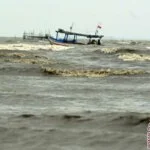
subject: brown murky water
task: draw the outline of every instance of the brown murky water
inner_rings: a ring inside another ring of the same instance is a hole
[[[28,150],[45,150],[49,149],[64,150],[90,150],[133,149],[146,150],[146,127],[149,121],[150,115],[150,96],[149,92],[150,88],[150,42],[146,41],[104,41],[102,47],[94,46],[71,46],[71,49],[60,49],[57,51],[51,48],[47,42],[40,42],[12,41],[8,41],[2,40],[0,46],[0,126],[0,149],[15,150],[19,149]]]

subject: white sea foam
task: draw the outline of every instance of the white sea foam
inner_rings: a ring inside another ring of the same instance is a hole
[[[150,61],[150,55],[145,55],[141,54],[143,55],[132,53],[133,54],[129,53],[124,53],[126,54],[120,54],[118,58],[123,60],[126,61]]]
[[[128,41],[118,41],[117,43],[119,44],[128,45],[132,42]]]
[[[102,48],[101,51],[105,53],[116,53],[120,48],[115,47],[113,48]]]
[[[36,44],[25,44],[19,43],[21,44],[0,44],[0,50],[21,50],[25,51],[38,50],[42,49],[43,50],[50,50],[57,51],[66,50],[71,48],[73,47],[64,46],[56,45],[52,45],[46,44],[48,45]]]
[[[148,49],[150,49],[150,47],[145,47]]]
[[[66,46],[54,45],[50,45],[50,49],[54,51],[58,51],[65,50],[73,48],[74,47]]]

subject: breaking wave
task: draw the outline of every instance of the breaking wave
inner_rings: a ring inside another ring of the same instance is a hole
[[[118,41],[115,43],[122,45],[134,45],[141,44],[141,41],[136,41],[130,40],[132,41],[128,40],[130,41],[126,40],[120,40],[122,41]]]
[[[32,64],[40,64],[38,65],[45,64],[51,64],[52,60],[48,60],[48,58],[44,56],[35,55],[31,53],[15,52],[11,53],[13,52],[7,52],[7,53],[4,51],[0,51],[0,55],[1,61],[3,60],[5,62],[19,63]]]
[[[117,123],[123,123],[125,125],[133,125],[131,126],[142,124],[146,124],[147,126],[148,122],[149,124],[150,118],[149,114],[143,113],[144,114],[136,113],[132,113],[134,114],[128,113],[124,114],[122,114],[121,116],[121,114],[113,119],[112,121],[115,121]]]
[[[0,50],[15,50],[24,51],[39,50],[52,50],[57,51],[66,50],[71,48],[73,47],[69,47],[57,45],[53,45],[47,44],[48,45],[36,44],[24,44],[18,43],[20,44],[0,44]]]
[[[64,76],[81,77],[99,77],[114,76],[131,75],[146,74],[147,72],[143,70],[127,69],[107,69],[91,70],[78,70],[60,69],[46,67],[42,67],[43,72],[46,73],[50,74],[51,75],[59,75]]]
[[[126,48],[115,47],[111,48],[103,48],[99,50],[95,50],[98,51],[100,51],[106,54],[117,54],[118,58],[123,60],[124,61],[150,61],[150,56],[149,52],[145,50],[141,50],[132,48]]]
[[[123,48],[117,47],[113,47],[111,48],[102,48],[100,51],[107,54],[116,53],[122,53],[126,52],[131,53],[139,50],[128,48]]]
[[[150,61],[150,55],[138,54],[132,53],[134,54],[128,53],[124,53],[126,54],[120,54],[118,57],[118,58],[123,60],[126,61]]]
[[[150,47],[145,47],[148,49],[150,49]]]

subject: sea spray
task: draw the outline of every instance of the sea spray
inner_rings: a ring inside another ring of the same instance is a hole
[[[69,47],[57,45],[43,44],[44,45],[40,44],[24,44],[20,43],[18,44],[0,44],[0,50],[14,50],[25,51],[40,50],[50,50],[57,51],[66,50],[74,47]]]

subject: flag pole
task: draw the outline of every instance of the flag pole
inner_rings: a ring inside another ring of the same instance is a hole
[[[96,27],[95,34],[96,36],[98,33],[98,27]]]
[[[73,27],[74,23],[72,23],[72,25],[70,27],[70,32],[72,32]]]
[[[98,24],[96,28],[95,35],[99,34],[98,33],[98,29],[101,29],[101,26]]]

